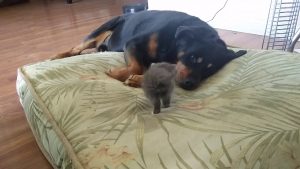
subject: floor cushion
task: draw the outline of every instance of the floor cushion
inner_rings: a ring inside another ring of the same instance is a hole
[[[155,115],[151,113],[153,108],[140,88],[131,88],[116,80],[110,78],[103,72],[112,67],[125,66],[123,53],[108,52],[83,55],[58,60],[41,62],[23,66],[18,69],[17,88],[18,94],[29,124],[40,148],[54,168],[99,169],[170,169],[179,168],[196,169],[231,168],[235,169],[246,168],[262,168],[266,169],[293,168],[300,165],[300,146],[299,139],[300,117],[300,55],[276,51],[248,50],[247,54],[231,62],[216,74],[208,79],[196,90],[188,91],[176,87],[171,102],[171,107],[162,109],[162,113]]]

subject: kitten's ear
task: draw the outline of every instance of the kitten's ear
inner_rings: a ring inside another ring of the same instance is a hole
[[[167,65],[166,66],[167,70],[171,73],[172,76],[175,76],[177,72],[176,69],[176,64],[169,64]]]
[[[168,64],[170,63],[166,64],[163,65],[165,69],[169,71],[170,72],[172,72],[175,68],[176,70],[176,64]]]

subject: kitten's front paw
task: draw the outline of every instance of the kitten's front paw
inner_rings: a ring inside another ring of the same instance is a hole
[[[153,114],[159,114],[160,112],[160,107],[159,109],[155,109],[153,110]]]

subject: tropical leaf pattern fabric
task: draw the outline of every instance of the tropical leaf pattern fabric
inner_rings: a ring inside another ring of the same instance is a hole
[[[300,166],[300,138],[299,134],[300,122],[300,55],[274,51],[250,50],[246,55],[232,61],[216,74],[205,81],[196,91],[186,91],[176,87],[171,102],[171,107],[162,109],[160,114],[154,115],[150,112],[154,109],[144,95],[142,89],[128,87],[117,81],[106,76],[104,72],[111,67],[125,66],[123,53],[100,53],[77,56],[60,60],[42,62],[21,67],[18,71],[17,90],[29,123],[41,149],[54,168],[115,169],[226,169],[293,169]]]

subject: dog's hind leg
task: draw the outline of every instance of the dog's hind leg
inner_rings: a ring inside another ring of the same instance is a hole
[[[51,57],[51,60],[59,59],[73,56],[78,55],[84,50],[86,49],[95,48],[96,46],[96,41],[95,39],[91,39],[91,40],[86,41],[74,47],[68,51],[66,52],[60,53],[56,55],[53,57]]]
[[[65,52],[58,54],[51,58],[52,59],[58,59],[72,56],[81,54],[82,51],[86,49],[96,48],[104,42],[109,39],[113,31],[118,25],[122,25],[123,24],[125,20],[123,16],[118,16],[106,22],[96,29],[86,37],[82,43],[66,52]]]
[[[97,50],[98,46],[102,45],[105,41],[109,39],[109,38],[113,32],[111,31],[106,31],[93,38],[87,39],[85,41],[78,45],[74,47],[70,50],[69,51],[58,54],[50,59],[53,59],[51,60],[58,59],[59,59],[73,56],[81,54],[84,54],[97,52]],[[88,49],[90,50],[87,50]]]

